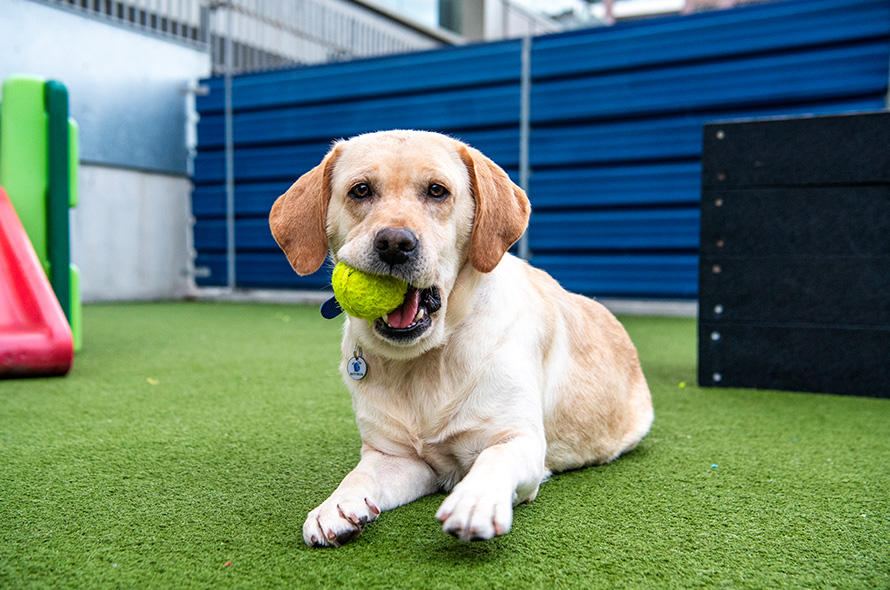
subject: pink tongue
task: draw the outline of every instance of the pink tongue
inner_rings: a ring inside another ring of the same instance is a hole
[[[409,286],[404,302],[400,307],[388,314],[388,323],[394,328],[403,329],[412,324],[417,313],[420,299],[420,291]]]

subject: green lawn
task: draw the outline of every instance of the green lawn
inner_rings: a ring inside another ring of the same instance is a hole
[[[335,369],[341,322],[323,320],[313,307],[245,304],[168,303],[87,306],[84,311],[84,348],[67,378],[0,381],[0,588],[519,588],[890,588],[890,400],[748,390],[701,389],[695,386],[695,320],[622,317],[638,347],[653,394],[657,420],[638,450],[610,465],[555,476],[541,488],[537,501],[517,507],[512,533],[493,541],[466,545],[441,532],[433,514],[444,496],[431,496],[381,516],[356,542],[337,550],[308,549],[299,534],[305,514],[327,496],[358,459],[359,442],[348,396]]]

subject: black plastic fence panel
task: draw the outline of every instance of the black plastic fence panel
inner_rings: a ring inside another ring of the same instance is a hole
[[[532,263],[548,271],[568,289],[597,296],[688,299],[696,297],[703,124],[710,122],[778,116],[872,111],[885,109],[890,75],[890,3],[885,0],[793,0],[679,17],[673,17],[533,38],[526,54],[519,40],[235,77],[232,92],[235,196],[235,284],[240,287],[326,289],[329,283],[329,268],[305,278],[295,275],[270,235],[266,218],[273,202],[296,178],[319,162],[334,139],[393,127],[442,131],[468,142],[494,159],[519,182],[521,128],[528,129],[528,192],[534,208],[527,237]],[[210,94],[199,98],[198,152],[195,162],[193,204],[199,285],[228,285],[224,79],[206,79]],[[523,122],[523,97],[530,108]]]

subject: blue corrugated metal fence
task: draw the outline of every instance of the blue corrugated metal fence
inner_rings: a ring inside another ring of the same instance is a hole
[[[879,110],[885,108],[890,70],[890,3],[885,0],[792,0],[682,17],[674,17],[534,38],[530,51],[529,194],[534,209],[528,234],[532,263],[548,271],[568,289],[594,295],[645,298],[695,298],[697,287],[698,214],[702,125],[707,122],[770,116]],[[303,279],[294,274],[269,233],[266,217],[273,202],[297,177],[318,163],[333,139],[391,127],[437,130],[463,139],[493,158],[518,181],[519,166],[522,41],[509,41],[233,78],[236,275],[237,286],[323,289],[329,284],[325,270]],[[199,285],[227,285],[226,249],[224,92],[222,78],[207,79],[210,95],[199,98],[199,150],[195,161],[194,196],[196,266],[210,270]]]

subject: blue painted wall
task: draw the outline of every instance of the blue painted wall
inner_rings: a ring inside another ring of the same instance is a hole
[[[568,289],[592,295],[641,298],[695,298],[697,289],[698,214],[702,126],[707,122],[777,116],[883,110],[890,76],[890,3],[885,0],[792,0],[682,17],[673,17],[535,38],[531,50],[530,198],[534,209],[528,234],[533,264],[547,270]],[[329,283],[325,270],[303,279],[293,272],[268,231],[267,216],[273,202],[295,179],[318,163],[333,139],[388,128],[420,128],[450,133],[481,149],[518,180],[520,104],[521,42],[512,41],[237,77],[233,85],[236,198],[236,274],[238,286],[325,289]],[[194,197],[196,264],[211,270],[199,285],[226,285],[225,177],[223,80],[207,79],[210,95],[198,99],[199,120]]]

